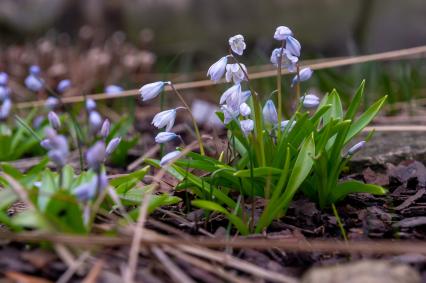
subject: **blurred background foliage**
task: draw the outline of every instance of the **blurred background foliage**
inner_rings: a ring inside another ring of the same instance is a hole
[[[1,0],[0,5],[0,51],[4,54],[15,46],[15,59],[23,60],[23,66],[37,63],[54,73],[62,68],[51,69],[58,61],[63,60],[62,76],[71,72],[69,65],[74,65],[75,81],[82,82],[90,77],[92,82],[86,87],[87,91],[101,91],[103,84],[120,83],[127,88],[137,87],[144,81],[149,81],[152,73],[167,73],[164,77],[182,80],[202,79],[208,66],[224,53],[228,37],[238,33],[245,35],[249,51],[244,59],[247,65],[268,64],[270,52],[276,45],[272,38],[276,25],[290,26],[303,46],[302,60],[356,55],[412,47],[426,44],[426,5],[424,0],[285,0],[134,0]],[[408,60],[379,63],[372,63],[318,71],[314,85],[318,92],[328,91],[335,87],[343,93],[352,93],[362,78],[366,78],[369,94],[368,99],[374,100],[378,96],[389,94],[389,102],[394,102],[424,96],[425,80],[425,61],[422,57]],[[92,59],[104,67],[96,76],[90,76],[84,71],[86,64],[80,64],[76,69],[73,57],[69,55],[69,46],[79,53],[80,59],[87,63]],[[68,56],[57,56],[56,60],[41,62],[40,51],[60,46]],[[10,71],[11,60],[0,57],[0,67],[19,77],[26,71],[25,67]],[[268,89],[273,87],[272,80],[264,79],[256,83]]]

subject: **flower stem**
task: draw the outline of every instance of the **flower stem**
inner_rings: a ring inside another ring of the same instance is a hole
[[[284,47],[285,41],[282,41],[282,44],[280,52],[280,56],[278,61],[277,74],[277,94],[278,114],[278,122],[281,123],[282,119],[282,81],[281,83],[282,72],[281,68],[282,64],[282,58],[284,50]],[[278,127],[278,136],[280,136],[281,132],[281,127]]]
[[[185,100],[179,92],[175,87],[173,83],[170,83],[170,86],[172,89],[176,94],[189,113],[191,117],[193,124],[196,136],[199,144],[200,152],[201,155],[205,155],[204,147],[202,141],[199,129],[192,112],[189,106],[186,102]]]
[[[297,100],[299,100],[301,96],[300,79],[300,67],[298,63],[297,66],[297,77],[296,92]]]

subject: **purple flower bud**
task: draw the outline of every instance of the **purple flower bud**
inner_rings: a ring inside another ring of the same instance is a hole
[[[99,131],[102,125],[102,119],[99,113],[95,111],[91,111],[89,115],[89,129],[92,134],[97,134]]]
[[[0,86],[6,86],[8,82],[8,77],[7,73],[3,72],[0,72]]]
[[[274,125],[278,123],[278,116],[277,111],[274,104],[272,100],[268,100],[265,104],[263,108],[263,116],[265,121],[271,124],[275,124]]]
[[[142,97],[142,101],[145,101],[150,100],[156,97],[163,91],[166,84],[170,84],[170,82],[157,81],[159,82],[150,83],[142,86],[139,90],[141,97]]]
[[[159,132],[155,138],[155,142],[161,144],[166,143],[178,137],[179,136],[174,133],[170,132]]]
[[[359,142],[353,146],[348,150],[348,155],[352,156],[353,155],[359,151],[365,146],[366,142],[367,141],[361,141]]]
[[[96,102],[92,99],[90,98],[86,100],[86,110],[89,112],[94,111],[96,108]]]
[[[60,150],[51,149],[53,150],[49,150],[48,155],[49,159],[58,167],[60,168],[64,166],[65,166],[67,160],[67,156],[64,156]]]
[[[111,155],[118,146],[119,145],[121,141],[121,137],[114,137],[108,144],[106,150],[106,154],[107,156]]]
[[[249,119],[245,120],[241,120],[240,123],[241,129],[243,132],[246,137],[250,132],[252,132],[254,128],[254,124],[253,120]]]
[[[55,112],[51,111],[48,114],[48,119],[50,124],[53,129],[57,130],[61,127],[61,123],[59,118]]]
[[[36,65],[32,65],[31,67],[30,65],[29,72],[30,74],[38,76],[41,72],[41,71],[40,67]]]
[[[320,99],[316,95],[310,94],[308,94],[304,96],[299,99],[303,102],[303,106],[306,108],[316,108],[320,103]]]
[[[46,99],[48,100],[46,100],[44,105],[47,110],[54,110],[59,104],[59,99],[55,97],[51,96]]]
[[[286,49],[293,55],[297,57],[299,57],[300,56],[301,46],[300,42],[292,36],[288,36],[286,39]]]
[[[105,90],[104,90],[106,94],[111,95],[117,94],[123,92],[123,88],[117,85],[109,85],[105,87]]]
[[[93,169],[96,173],[99,171],[101,166],[105,160],[106,156],[106,152],[105,145],[103,141],[98,141],[90,148],[89,149],[86,154],[86,159],[89,167]]]
[[[71,88],[71,81],[67,79],[63,80],[61,80],[58,84],[57,89],[59,93],[63,93],[69,89]]]
[[[280,26],[278,27],[277,27],[274,35],[274,39],[279,40],[277,41],[282,41],[286,40],[287,37],[293,35],[292,31],[287,27],[285,26]]]
[[[225,73],[226,69],[227,61],[228,56],[224,56],[216,62],[208,69],[207,76],[209,76],[212,81],[217,82],[222,78]]]
[[[47,150],[53,149],[52,148],[52,146],[49,139],[45,139],[40,142],[40,146]]]
[[[0,85],[0,101],[4,101],[6,99],[10,97],[10,92],[11,94],[10,88],[9,88],[6,86]]]
[[[159,113],[155,115],[153,119],[152,124],[159,129],[166,127],[165,131],[170,131],[174,124],[174,123],[176,116],[176,109],[169,109],[171,110],[166,110]]]
[[[33,74],[30,74],[25,80],[25,84],[28,89],[34,92],[39,92],[43,87],[43,83],[44,83],[42,79],[37,77]]]
[[[249,106],[245,102],[241,104],[239,108],[240,108],[240,114],[243,116],[249,116],[251,114],[251,110]]]
[[[180,155],[180,151],[173,151],[169,153],[164,156],[163,157],[160,161],[160,166],[163,166],[167,164],[173,160],[179,155]]]
[[[100,133],[103,138],[106,139],[108,136],[110,132],[110,121],[107,119],[105,119],[102,125]]]
[[[5,120],[9,115],[12,107],[12,103],[10,99],[5,99],[0,107],[0,120]]]
[[[84,183],[75,188],[73,193],[79,201],[85,202],[91,200],[95,197],[97,188],[96,187],[96,182],[90,181],[91,182]]]
[[[300,76],[300,82],[306,81],[310,79],[312,77],[313,71],[311,68],[307,67],[308,68],[303,68],[299,73],[299,77],[297,74],[294,78],[293,78],[291,86],[292,88],[299,80],[299,78]]]

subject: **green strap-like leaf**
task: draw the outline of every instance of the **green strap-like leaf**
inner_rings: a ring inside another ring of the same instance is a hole
[[[382,187],[377,185],[370,184],[366,184],[358,181],[349,181],[338,184],[336,187],[331,193],[331,202],[334,203],[342,199],[347,195],[353,193],[368,193],[376,195],[382,195],[386,194],[387,190]]]

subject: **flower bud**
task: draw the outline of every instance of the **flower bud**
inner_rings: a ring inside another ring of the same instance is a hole
[[[110,132],[110,121],[107,119],[105,119],[102,125],[100,133],[103,138],[106,139],[108,136]]]
[[[288,36],[286,39],[286,49],[293,55],[297,57],[300,57],[301,45],[299,41],[292,36]]]
[[[91,111],[89,115],[89,129],[92,134],[97,134],[99,131],[102,125],[102,119],[100,115],[97,111]]]
[[[150,100],[156,97],[163,91],[166,84],[169,84],[169,82],[157,81],[159,82],[150,83],[142,86],[139,90],[140,94],[142,98],[142,101],[145,101]]]
[[[51,96],[49,97],[48,97],[44,104],[45,108],[50,111],[50,110],[54,110],[59,104],[59,99],[55,97]]]
[[[278,123],[278,116],[277,111],[274,104],[272,100],[268,100],[265,104],[263,108],[263,116],[265,121],[271,124],[275,124],[274,125]]]
[[[113,95],[123,92],[123,88],[119,86],[115,85],[109,85],[107,86],[106,86],[104,90],[107,95]]]
[[[180,156],[180,151],[173,151],[169,153],[164,156],[163,157],[160,161],[160,166],[163,166],[167,164],[171,161],[175,159],[179,154]]]
[[[155,138],[155,142],[161,144],[166,143],[178,137],[179,136],[174,133],[170,132],[159,132]]]
[[[6,86],[8,82],[8,77],[7,73],[3,72],[0,72],[0,86]]]
[[[246,48],[246,44],[244,41],[244,37],[240,34],[239,34],[229,38],[229,44],[232,51],[237,54],[241,56]]]
[[[28,89],[34,92],[39,92],[43,87],[43,83],[44,83],[42,79],[32,74],[30,74],[25,80],[25,84]]]
[[[90,98],[86,100],[86,110],[89,112],[94,111],[96,108],[96,102],[92,99]]]
[[[48,114],[48,119],[50,124],[53,129],[58,130],[60,129],[61,125],[60,119],[59,118],[55,112],[51,111]]]
[[[6,120],[9,115],[12,107],[12,103],[10,99],[5,99],[1,105],[0,108],[0,120]]]
[[[299,75],[297,75],[293,78],[291,86],[292,88],[300,79],[300,82],[306,81],[310,79],[312,77],[313,71],[311,68],[307,67],[308,68],[303,68],[299,73]]]
[[[170,131],[174,124],[174,123],[176,116],[176,109],[169,109],[171,110],[166,110],[159,113],[155,115],[152,121],[152,124],[159,129],[166,127],[165,131]]]
[[[287,27],[285,26],[280,26],[278,27],[277,27],[274,35],[274,39],[278,40],[279,41],[283,41],[287,39],[287,37],[293,35],[292,31]]]
[[[94,170],[95,172],[99,171],[101,166],[105,160],[106,155],[106,151],[104,142],[102,141],[98,141],[90,148],[89,149],[86,154],[86,158],[88,166]]]
[[[246,137],[250,132],[252,132],[254,128],[254,124],[253,120],[249,119],[245,120],[241,120],[240,123],[241,129],[243,132]]]
[[[304,107],[307,108],[316,108],[320,103],[320,99],[316,95],[310,94],[308,94],[300,98],[301,102],[302,101]]]
[[[217,82],[222,78],[225,73],[226,69],[227,61],[228,56],[224,56],[216,62],[208,69],[207,76],[209,76],[212,81]]]
[[[111,155],[118,146],[119,145],[121,141],[121,137],[114,137],[108,144],[106,150],[106,154],[107,156]]]
[[[240,108],[240,114],[243,116],[249,116],[251,114],[251,110],[249,106],[245,102],[241,104],[239,108]]]
[[[58,84],[57,89],[59,93],[63,93],[71,88],[71,81],[67,79],[63,80],[61,80]]]
[[[359,142],[353,146],[348,150],[348,155],[351,156],[358,152],[359,151],[365,146],[366,142],[367,141],[361,141]]]

